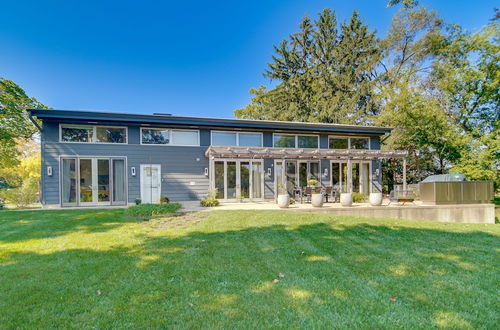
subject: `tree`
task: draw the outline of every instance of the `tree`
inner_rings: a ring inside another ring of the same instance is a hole
[[[10,186],[5,189],[0,190],[0,196],[8,202],[17,205],[19,208],[35,202],[38,197],[40,179],[41,175],[41,161],[40,157],[39,146],[36,141],[29,140],[17,146],[21,151],[19,155],[19,165],[8,167],[0,167],[0,175],[8,184]]]
[[[26,141],[32,139],[36,133],[36,128],[29,118],[25,110],[29,108],[37,108],[46,109],[47,107],[33,97],[29,97],[21,87],[9,80],[0,78],[0,162],[4,166],[12,166],[19,163],[17,157],[19,154],[16,141]]]
[[[326,9],[318,15],[317,21],[312,22],[308,17],[304,17],[300,25],[300,32],[291,34],[289,40],[285,40],[275,47],[275,54],[264,75],[279,84],[271,90],[264,86],[249,91],[253,95],[250,106],[235,111],[236,117],[243,118],[306,121],[333,123],[359,123],[364,121],[367,116],[377,112],[372,96],[374,81],[374,73],[380,52],[374,32],[370,32],[360,19],[358,13],[354,12],[348,22],[340,25],[340,31],[333,11]]]
[[[389,0],[387,7],[390,7],[401,3],[406,8],[412,8],[418,5],[418,1],[416,0]]]

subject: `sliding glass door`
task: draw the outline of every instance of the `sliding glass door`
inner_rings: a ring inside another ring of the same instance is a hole
[[[213,166],[211,184],[212,187],[217,190],[216,198],[225,200],[254,199],[263,199],[263,162],[260,160],[219,160],[213,162]]]
[[[126,204],[126,172],[125,159],[121,158],[82,157],[80,158],[61,158],[61,202],[63,206],[72,206],[111,205],[122,205]]]

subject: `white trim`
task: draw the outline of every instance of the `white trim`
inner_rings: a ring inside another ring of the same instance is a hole
[[[78,144],[92,144],[115,145],[128,145],[128,136],[129,138],[128,126],[121,126],[103,125],[99,125],[71,124],[59,123],[59,143]],[[92,128],[92,142],[88,142],[62,141],[62,126],[70,127],[75,128]],[[105,142],[98,142],[97,139],[96,127],[121,128],[125,128],[125,142],[121,143]]]
[[[146,167],[157,167],[159,170],[159,188],[158,186],[159,192],[159,198],[161,202],[162,188],[162,177],[161,164],[140,164],[140,193],[141,201],[145,200],[144,199],[144,195],[143,178],[144,178],[143,173],[143,169]],[[152,200],[152,195],[151,198]]]
[[[272,138],[272,143],[273,147],[277,148],[296,149],[320,149],[320,135],[312,134],[303,134],[283,133],[274,133],[273,131]],[[294,136],[295,138],[295,146],[293,147],[287,147],[275,146],[275,138],[274,140],[275,135]],[[298,137],[300,136],[304,136],[317,137],[317,144],[318,146],[316,148],[298,147]]]
[[[181,147],[199,147],[200,145],[200,131],[195,129],[181,129],[162,127],[140,127],[140,145],[149,146],[161,146],[176,147],[174,146]],[[143,129],[144,130],[157,130],[168,131],[169,133],[169,143],[165,144],[155,144],[143,143],[142,134]],[[197,144],[193,145],[187,145],[175,144],[173,141],[173,136],[172,132],[174,131],[187,132],[196,132],[197,134]]]
[[[219,146],[229,146],[227,145],[214,145],[213,142],[213,133],[229,133],[236,134],[236,145],[233,146],[240,146],[239,139],[240,134],[249,134],[260,135],[261,139],[261,143],[260,146],[242,146],[245,147],[263,147],[263,143],[264,143],[263,139],[263,134],[262,132],[242,131],[222,130],[211,130],[210,133],[210,145]]]

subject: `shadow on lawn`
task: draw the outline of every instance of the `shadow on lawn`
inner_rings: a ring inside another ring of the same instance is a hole
[[[0,282],[1,307],[18,308],[23,312],[7,316],[8,324],[15,326],[32,322],[40,327],[58,321],[60,325],[89,326],[152,325],[191,327],[328,327],[429,327],[440,326],[463,327],[494,327],[499,318],[495,311],[498,257],[493,247],[498,246],[498,237],[481,232],[461,233],[403,227],[390,228],[385,226],[364,224],[332,228],[328,224],[319,223],[288,229],[283,226],[255,227],[242,230],[209,233],[195,232],[177,238],[147,237],[139,248],[118,248],[104,251],[82,250],[68,250],[45,255],[33,253],[11,253],[4,258],[0,271],[4,280]],[[31,299],[34,293],[44,298],[39,300]],[[12,285],[13,281],[23,281],[23,285]],[[102,290],[102,295],[97,295],[96,290]]]
[[[0,221],[0,242],[14,242],[35,239],[53,238],[73,232],[78,231],[89,232],[104,232],[122,226],[123,223],[130,223],[137,222],[137,218],[123,217],[124,209],[88,209],[86,210],[57,210],[41,212],[40,210],[32,211],[2,211]],[[54,217],[60,218],[62,220],[55,223]]]

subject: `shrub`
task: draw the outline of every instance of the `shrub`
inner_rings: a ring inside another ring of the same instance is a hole
[[[134,201],[136,205],[140,205],[142,202],[142,200],[138,198],[137,197]]]
[[[164,214],[173,213],[181,208],[181,204],[177,203],[172,203],[168,204],[142,204],[129,207],[124,214],[131,216],[142,216],[146,217],[160,215]]]
[[[18,207],[25,207],[31,204],[36,202],[38,198],[38,182],[36,179],[32,180],[29,179],[24,182],[18,187],[5,190],[2,192],[2,196],[5,200],[7,202],[14,204]]]
[[[220,204],[219,200],[215,199],[210,199],[208,198],[201,201],[200,200],[200,205],[204,207],[214,207],[219,205]]]
[[[355,192],[352,194],[352,198],[354,203],[358,203],[366,201],[367,197],[364,195],[360,193]]]
[[[201,201],[200,200],[200,205],[204,207],[214,207],[219,205],[220,204],[219,200],[216,199],[217,193],[217,189],[212,189],[208,191],[208,194],[207,198]]]

